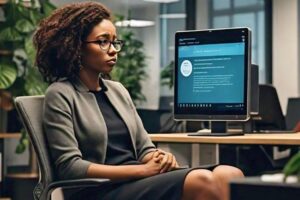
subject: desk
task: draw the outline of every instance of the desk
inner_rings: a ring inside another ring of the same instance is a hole
[[[20,138],[21,134],[19,133],[0,133],[0,197],[2,196],[5,189],[4,184],[4,176],[6,172],[6,168],[4,156],[4,139],[9,139]]]
[[[201,165],[210,164],[219,164],[219,148],[218,144],[234,144],[257,145],[300,145],[300,132],[296,133],[268,134],[265,133],[261,134],[247,134],[240,136],[220,136],[216,137],[208,136],[189,136],[185,133],[158,134],[149,134],[153,142],[157,144],[158,148],[161,148],[167,151],[171,151],[177,157],[180,164],[185,165],[189,165],[193,167]],[[189,144],[191,147],[187,150],[186,146],[181,149],[180,145]],[[279,152],[278,150],[277,154],[285,155],[285,152]],[[189,156],[186,155],[190,152]],[[202,147],[204,144],[204,148]]]
[[[190,143],[213,144],[244,144],[279,145],[300,145],[300,132],[296,133],[268,134],[263,133],[257,134],[247,134],[240,136],[222,136],[218,137],[206,136],[189,136],[185,133],[157,134],[149,134],[153,142],[166,143]]]

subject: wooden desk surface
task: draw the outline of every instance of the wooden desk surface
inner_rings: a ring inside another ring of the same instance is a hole
[[[207,136],[189,136],[185,133],[157,134],[149,134],[153,142],[177,143],[195,143],[218,144],[257,144],[280,145],[300,145],[300,132],[296,133],[288,133],[282,134],[278,133],[274,134],[246,134],[242,136],[221,136],[217,137]]]

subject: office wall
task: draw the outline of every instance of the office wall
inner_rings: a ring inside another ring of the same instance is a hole
[[[280,0],[273,0],[273,67],[273,84],[277,89],[282,107],[283,111],[286,112],[287,101],[288,97],[294,97],[300,95],[300,88],[299,77],[300,73],[299,66],[299,12],[299,4],[298,0],[288,0],[284,1]]]
[[[132,14],[132,18],[137,19],[147,20],[154,21],[156,25],[142,28],[135,28],[135,32],[139,40],[143,41],[144,45],[144,50],[147,57],[146,61],[147,65],[146,71],[148,75],[147,79],[142,82],[142,93],[146,96],[146,101],[139,104],[136,106],[139,108],[155,110],[159,108],[160,86],[160,42],[159,35],[160,27],[159,22],[160,24],[159,15],[159,4],[154,3],[144,8],[135,9]]]

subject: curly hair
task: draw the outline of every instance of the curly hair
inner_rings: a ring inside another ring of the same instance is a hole
[[[83,42],[95,26],[105,19],[111,20],[111,13],[106,7],[99,3],[93,2],[84,2],[82,3],[75,3],[69,4],[56,10],[48,17],[41,21],[38,28],[33,37],[34,44],[37,50],[35,63],[37,66],[45,81],[51,83],[63,78],[73,78],[79,75],[81,64],[81,50]]]

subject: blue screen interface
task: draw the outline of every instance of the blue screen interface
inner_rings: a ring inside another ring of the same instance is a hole
[[[222,112],[225,110],[245,110],[245,67],[245,42],[242,41],[229,43],[201,44],[194,38],[180,38],[178,44],[177,77],[177,106],[180,108],[196,108],[208,110],[212,109],[217,112]]]

